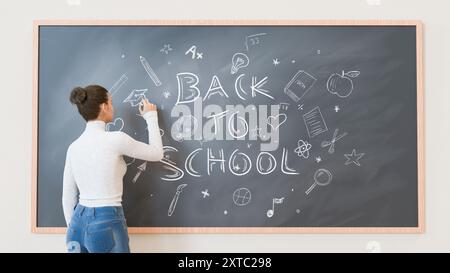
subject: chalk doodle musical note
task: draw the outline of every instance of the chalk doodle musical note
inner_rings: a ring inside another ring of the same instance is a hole
[[[178,186],[175,194],[172,200],[168,210],[168,216],[171,216],[175,210],[178,200],[181,194],[183,189],[188,185],[186,184],[182,184]]]
[[[333,155],[335,147],[335,142],[339,140],[347,135],[347,132],[342,133],[344,134],[338,135],[338,133],[339,129],[337,127],[334,132],[331,141],[324,141],[321,143],[321,147],[324,148],[328,146],[329,146],[328,152]]]
[[[270,218],[274,215],[275,211],[275,204],[282,204],[284,200],[284,196],[283,198],[273,198],[272,205],[272,209],[269,209],[266,214],[267,214],[267,217]]]
[[[160,86],[162,84],[161,82],[153,70],[149,63],[144,56],[140,56],[140,60],[142,65],[149,76],[152,80],[156,86]]]

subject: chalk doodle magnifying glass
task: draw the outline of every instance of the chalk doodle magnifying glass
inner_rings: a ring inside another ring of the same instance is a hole
[[[320,186],[324,186],[329,185],[332,179],[332,175],[328,170],[324,169],[319,169],[315,172],[314,177],[314,182],[306,192],[305,191],[306,195],[310,195],[309,194],[317,185]]]

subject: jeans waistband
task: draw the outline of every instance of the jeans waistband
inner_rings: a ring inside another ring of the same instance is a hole
[[[124,214],[122,206],[115,206],[95,207],[86,207],[82,205],[78,204],[75,209],[75,214],[77,214],[80,216],[94,216],[92,217],[101,216],[109,216],[107,215],[114,216],[123,216]]]

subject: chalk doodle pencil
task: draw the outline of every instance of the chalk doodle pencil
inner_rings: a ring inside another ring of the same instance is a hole
[[[140,60],[143,66],[147,73],[155,84],[156,86],[160,86],[161,84],[160,80],[159,79],[153,70],[148,62],[145,57],[141,56],[140,55]]]

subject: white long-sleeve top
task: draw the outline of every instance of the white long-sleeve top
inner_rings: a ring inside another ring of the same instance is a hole
[[[75,207],[77,203],[87,207],[117,206],[121,205],[123,190],[123,177],[126,172],[126,164],[123,158],[123,155],[138,159],[149,161],[160,161],[163,157],[163,152],[162,141],[156,111],[150,111],[143,115],[148,127],[148,138],[149,144],[137,141],[125,133],[121,132],[109,132],[105,130],[106,124],[102,121],[91,121],[87,122],[84,132],[70,145],[67,151],[63,179],[63,190],[62,201],[64,214],[67,225],[69,225]]]

